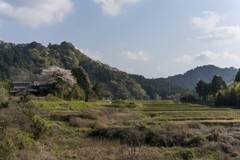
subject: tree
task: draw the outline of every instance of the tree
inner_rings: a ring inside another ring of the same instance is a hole
[[[41,76],[42,76],[49,81],[49,83],[55,84],[54,85],[54,91],[53,91],[55,95],[61,98],[70,99],[71,99],[71,93],[74,86],[75,83],[76,85],[76,81],[73,76],[70,70],[67,70],[56,66],[52,66],[47,69],[44,69],[41,74]]]
[[[240,69],[239,69],[235,78],[235,82],[240,82]]]
[[[84,90],[85,94],[85,101],[88,101],[90,97],[89,98],[90,94],[90,90],[91,92],[90,85],[90,81],[88,77],[86,71],[85,73],[84,69],[79,67],[80,68],[73,68],[72,71],[73,76],[76,78],[77,82],[78,85]]]
[[[74,85],[72,89],[71,96],[71,98],[79,100],[85,100],[85,95],[84,90],[80,87],[79,86],[77,83],[75,84]]]
[[[101,99],[106,98],[112,96],[112,94],[108,89],[106,84],[101,82],[98,82],[94,85],[93,89],[100,100]]]
[[[210,85],[204,81],[202,80],[200,80],[197,84],[196,89],[195,87],[197,94],[198,92],[199,98],[200,96],[203,100],[207,100],[207,98],[210,93]]]
[[[42,73],[40,74],[44,77],[48,79],[48,81],[52,83],[63,82],[67,83],[68,85],[72,87],[76,82],[76,81],[73,76],[70,70],[67,70],[56,66],[52,66],[47,69],[43,69]]]
[[[9,96],[8,83],[3,81],[0,81],[0,108],[3,107],[7,107],[9,98]]]
[[[219,76],[215,75],[212,80],[211,83],[211,91],[214,96],[215,96],[217,92],[221,89],[225,89],[226,88],[226,84],[223,80],[221,76]]]

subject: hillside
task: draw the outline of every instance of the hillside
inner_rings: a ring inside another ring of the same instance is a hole
[[[186,73],[177,75],[170,77],[167,78],[167,81],[173,84],[181,84],[181,85],[183,88],[194,89],[196,85],[199,80],[202,80],[206,82],[210,82],[212,79],[214,75],[218,75],[222,77],[225,82],[228,83],[232,81],[235,77],[237,73],[238,69],[232,67],[230,68],[220,68],[213,65],[204,65],[206,66],[195,67],[197,68],[187,71]]]
[[[28,80],[35,79],[37,74],[41,73],[42,69],[47,68],[51,66],[58,66],[67,69],[72,69],[78,67],[83,68],[87,74],[87,75],[90,80],[92,87],[99,83],[104,86],[108,93],[110,92],[115,99],[149,99],[154,94],[156,99],[158,96],[165,97],[171,93],[168,90],[161,88],[165,86],[159,80],[159,83],[153,82],[151,85],[152,88],[159,88],[156,90],[148,90],[145,86],[130,75],[115,68],[109,66],[100,62],[92,60],[80,51],[75,48],[72,44],[67,42],[63,42],[59,45],[55,44],[50,44],[46,47],[39,43],[35,42],[28,44],[20,44],[6,43],[2,41],[0,43],[0,79],[9,80]],[[176,89],[170,94],[175,94],[180,89]],[[164,82],[168,84],[167,86],[172,86],[168,82]],[[146,79],[143,76],[142,78],[145,82]],[[173,85],[171,88],[175,88]]]

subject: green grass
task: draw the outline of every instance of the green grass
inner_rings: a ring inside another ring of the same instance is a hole
[[[127,107],[131,109],[136,110],[141,114],[145,115],[143,120],[152,121],[187,121],[191,120],[196,121],[207,121],[218,120],[216,121],[225,120],[240,120],[240,109],[222,108],[217,108],[217,107],[198,104],[182,103],[174,103],[173,101],[155,100],[157,101],[142,100],[144,101],[139,100],[133,101],[128,100],[124,101],[113,101],[111,103],[104,101],[91,102],[77,101],[52,100],[51,101],[41,100],[33,100],[29,102],[35,105],[43,110],[47,110],[47,111],[66,114],[71,113],[77,113],[78,111],[92,107],[100,107],[102,106],[114,108],[123,108]],[[132,103],[132,109],[128,104]]]
[[[236,109],[230,108],[225,107],[225,108],[198,104],[182,103],[175,103],[172,101],[164,101],[161,100],[157,101],[153,101],[151,104],[151,101],[141,101],[144,106],[138,111],[142,114],[145,115],[145,119],[142,120],[142,122],[146,122],[148,124],[156,125],[166,121],[177,122],[186,122],[195,121],[203,123],[211,123],[215,124],[220,123],[239,123],[240,121],[240,109]],[[137,102],[140,103],[140,101]]]
[[[60,110],[65,111],[70,109],[68,108],[71,108],[75,110],[79,110],[84,109],[91,107],[95,107],[103,105],[107,105],[110,103],[108,102],[103,101],[91,102],[77,101],[73,101],[57,100],[48,101],[44,100],[31,100],[31,102],[30,103],[39,107],[44,110],[51,110],[58,111]]]

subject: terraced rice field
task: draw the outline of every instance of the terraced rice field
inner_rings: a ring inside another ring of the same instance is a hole
[[[143,107],[140,112],[149,118],[148,119],[147,121],[156,123],[160,123],[166,121],[170,121],[175,122],[179,121],[183,122],[188,121],[193,121],[205,123],[239,123],[240,121],[240,109],[236,109],[228,107],[224,108],[220,107],[210,106],[198,104],[182,103],[176,103],[169,101],[160,101],[156,102],[148,103],[143,103]]]

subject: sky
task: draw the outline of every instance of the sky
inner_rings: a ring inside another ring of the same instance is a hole
[[[211,64],[221,67],[240,67],[240,0],[34,0],[0,0],[0,39],[6,42],[19,43],[30,43],[34,41],[41,43],[47,46],[50,43],[55,44],[59,44],[64,41],[70,42],[83,53],[94,59],[129,73],[140,74],[148,78],[153,78],[166,77],[184,73],[188,70],[199,66]]]

